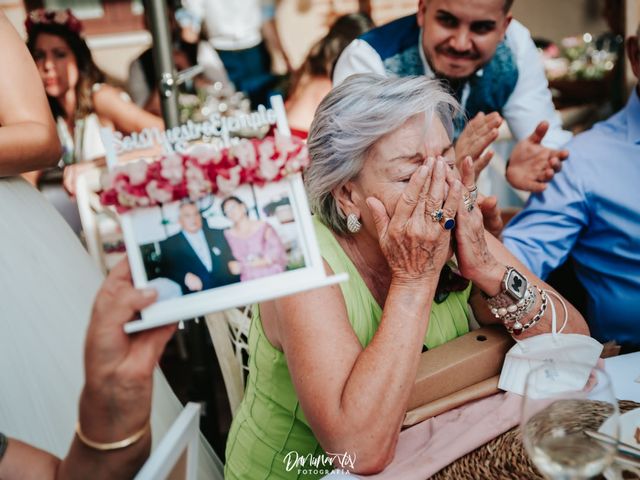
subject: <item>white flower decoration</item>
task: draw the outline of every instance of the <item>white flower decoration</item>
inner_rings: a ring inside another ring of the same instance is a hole
[[[163,188],[160,188],[158,182],[155,180],[151,180],[146,187],[146,191],[150,199],[155,202],[161,204],[166,203],[172,200],[173,196],[171,191]]]
[[[177,184],[181,182],[183,178],[183,170],[182,159],[179,155],[175,154],[169,154],[161,159],[161,176],[168,180],[173,184]]]
[[[186,172],[187,189],[189,193],[189,197],[193,200],[197,200],[205,194],[211,192],[211,183],[206,178],[203,172],[197,166],[189,165]]]
[[[228,195],[232,193],[236,190],[239,185],[240,181],[240,173],[243,167],[236,166],[229,170],[231,178],[227,179],[222,176],[217,176],[216,181],[219,191],[224,195]]]
[[[237,158],[239,165],[246,169],[250,169],[254,168],[257,164],[257,158],[255,150],[253,145],[250,141],[246,140],[242,140],[239,144],[232,146],[230,152],[233,156]]]
[[[140,160],[126,164],[126,174],[128,175],[130,184],[135,186],[143,184],[145,182],[148,168],[147,163],[143,160]]]
[[[281,165],[278,160],[272,160],[266,157],[261,157],[259,169],[261,177],[267,181],[273,180],[278,174],[280,170]]]

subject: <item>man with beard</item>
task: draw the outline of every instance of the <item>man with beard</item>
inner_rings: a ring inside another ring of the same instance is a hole
[[[447,81],[452,92],[460,102],[469,121],[465,127],[460,118],[456,127],[456,154],[460,162],[467,154],[473,157],[478,174],[489,162],[493,153],[485,150],[498,137],[498,128],[504,118],[517,142],[507,165],[506,178],[513,187],[538,193],[544,189],[568,154],[560,149],[571,137],[570,133],[562,130],[559,116],[555,111],[540,57],[527,29],[512,18],[510,11],[513,0],[420,0],[417,14],[402,18],[368,32],[350,44],[338,59],[333,76],[335,86],[351,74],[370,72],[388,75],[428,75]]]

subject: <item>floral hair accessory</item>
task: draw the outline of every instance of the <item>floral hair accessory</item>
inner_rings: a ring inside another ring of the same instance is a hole
[[[76,17],[75,17],[70,9],[62,10],[35,9],[29,13],[25,22],[26,31],[29,35],[36,25],[60,25],[66,28],[79,36],[83,28],[81,21]]]
[[[121,213],[135,208],[156,206],[187,198],[194,201],[209,195],[229,195],[240,186],[246,184],[262,185],[268,182],[276,182],[291,174],[301,172],[309,163],[308,151],[305,142],[295,137],[286,137],[276,133],[275,137],[269,136],[262,139],[242,140],[239,144],[221,150],[208,145],[196,145],[187,153],[182,154],[174,153],[165,155],[152,161],[139,160],[116,167],[102,178],[102,189],[100,196],[102,204],[114,206]]]

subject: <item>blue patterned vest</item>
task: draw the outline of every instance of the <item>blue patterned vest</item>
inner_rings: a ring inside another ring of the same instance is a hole
[[[411,15],[394,21],[363,34],[360,38],[368,43],[380,55],[388,75],[404,76],[425,74],[424,68],[419,49],[421,48],[420,31],[416,15]],[[479,112],[489,113],[495,111],[502,113],[503,108],[514,89],[518,78],[518,71],[515,57],[510,48],[503,41],[500,42],[492,59],[483,66],[482,76],[474,75],[468,80],[470,87],[469,95],[466,102],[465,111],[467,118],[472,118]],[[456,138],[460,132],[462,125],[456,120]]]

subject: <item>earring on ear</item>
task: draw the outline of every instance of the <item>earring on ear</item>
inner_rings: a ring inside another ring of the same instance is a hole
[[[347,217],[347,228],[349,232],[354,234],[359,232],[361,229],[362,225],[358,217],[354,213],[350,213]]]

